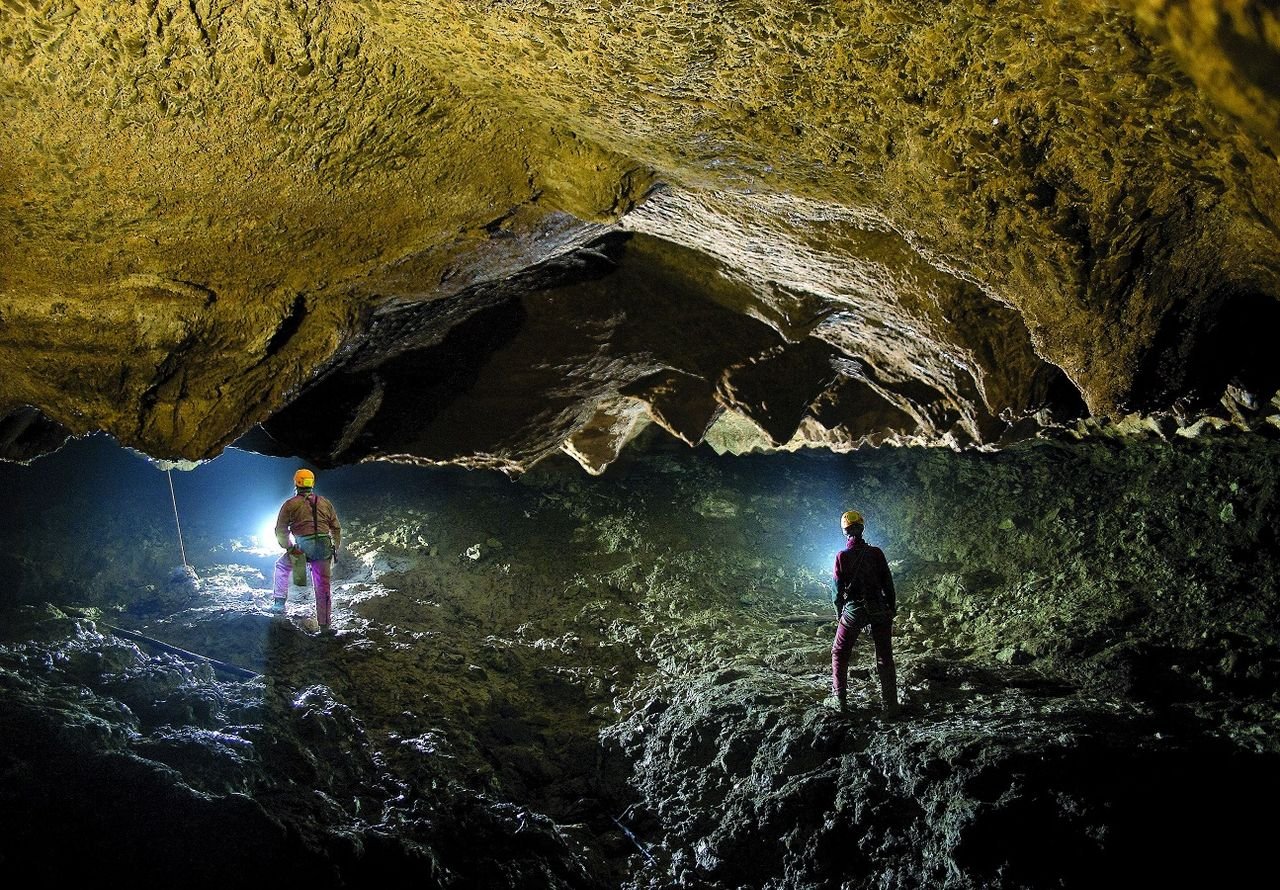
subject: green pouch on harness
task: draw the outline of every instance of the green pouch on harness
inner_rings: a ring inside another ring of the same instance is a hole
[[[292,582],[294,586],[305,586],[307,573],[306,571],[307,561],[305,553],[299,549],[295,549],[289,551],[289,555],[292,565]]]
[[[327,534],[306,535],[297,537],[297,545],[303,552],[308,561],[318,561],[330,559],[335,555],[331,536]]]

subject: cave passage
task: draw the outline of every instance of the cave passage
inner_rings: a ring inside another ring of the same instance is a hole
[[[100,436],[76,441],[28,466],[0,465],[9,508],[0,521],[0,813],[0,862],[49,884],[75,876],[86,860],[102,875],[209,887],[286,877],[332,888],[408,879],[439,887],[1091,887],[1124,875],[1149,881],[1219,878],[1263,867],[1271,825],[1248,814],[1280,792],[1275,522],[1280,445],[1257,435],[1194,439],[1031,443],[998,453],[916,449],[730,457],[643,440],[600,478],[587,476],[568,457],[548,459],[516,480],[488,472],[371,463],[318,472],[317,490],[336,503],[345,534],[334,574],[334,638],[313,634],[311,592],[293,588],[286,617],[269,615],[273,519],[299,461],[235,450],[172,478],[196,588],[183,579],[167,480],[155,463]],[[832,614],[827,583],[845,508],[865,514],[868,540],[886,550],[900,593],[895,635],[904,713],[893,720],[880,713],[869,641],[854,649],[848,714],[828,699]],[[135,633],[260,674],[249,680],[138,641]]]

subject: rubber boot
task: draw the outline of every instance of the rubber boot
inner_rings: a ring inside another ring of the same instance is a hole
[[[896,684],[896,677],[893,671],[887,671],[880,676],[882,711],[886,716],[896,716],[899,712],[899,707]]]

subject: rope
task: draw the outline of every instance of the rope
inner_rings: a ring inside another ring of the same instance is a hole
[[[167,471],[174,512],[177,529],[178,539],[184,567],[189,567],[185,553],[185,547],[183,543],[182,535],[172,477],[172,469]]]
[[[168,643],[117,627],[102,621],[96,622],[114,633],[132,641],[147,644],[165,652],[193,661],[207,663],[216,669],[221,670],[240,679],[253,679],[261,676],[259,673],[216,659],[180,648]]]
[[[634,805],[626,810],[620,817],[611,817],[612,821],[622,830],[625,835],[637,848],[651,865],[655,864],[655,859],[651,853],[644,847],[635,835],[621,820],[627,817]]]

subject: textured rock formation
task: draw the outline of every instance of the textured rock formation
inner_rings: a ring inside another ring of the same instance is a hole
[[[219,888],[246,875],[305,876],[315,885],[614,887],[1085,888],[1124,882],[1248,884],[1269,862],[1271,823],[1246,804],[1280,794],[1280,602],[1276,598],[1280,446],[1253,435],[1158,442],[1036,443],[993,453],[914,449],[720,459],[706,452],[628,455],[603,479],[589,479],[564,457],[510,482],[494,473],[368,465],[321,473],[320,485],[340,503],[347,533],[336,571],[336,639],[302,632],[313,607],[306,591],[294,591],[290,620],[271,620],[263,571],[279,551],[253,551],[247,458],[229,455],[180,479],[188,550],[203,581],[199,594],[166,582],[175,554],[165,485],[148,464],[90,441],[27,468],[0,467],[6,495],[23,509],[0,514],[0,804],[0,856],[56,884],[88,860],[101,873]],[[825,579],[839,536],[834,520],[846,506],[860,507],[895,568],[901,603],[895,643],[906,710],[900,721],[881,718],[867,642],[856,647],[847,716],[825,705],[832,620]],[[262,674],[248,681],[121,636],[121,626]],[[93,540],[98,549],[67,550],[66,540]],[[110,524],[93,507],[115,504]]]
[[[5,0],[0,14],[0,416],[33,410],[72,434],[100,429],[159,458],[207,458],[260,422],[287,447],[335,462],[380,455],[520,469],[563,447],[596,472],[648,420],[693,443],[706,436],[849,448],[866,441],[998,442],[1080,414],[1211,406],[1229,386],[1260,404],[1280,385],[1263,333],[1276,324],[1280,245],[1275,13],[1266,2],[1020,2],[829,3],[427,2]]]
[[[1127,0],[1126,5],[1135,9],[1139,20],[1156,34],[1162,44],[1170,48],[1190,76],[1215,102],[1238,118],[1269,144],[1274,154],[1280,142],[1280,17],[1274,4],[1257,0],[1226,0],[1209,3],[1180,0]]]

